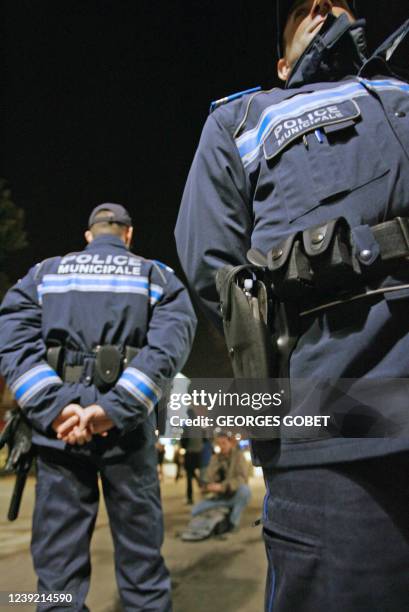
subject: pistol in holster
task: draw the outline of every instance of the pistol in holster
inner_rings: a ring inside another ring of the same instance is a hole
[[[226,341],[235,378],[268,378],[274,375],[275,363],[273,349],[270,311],[273,307],[272,301],[272,295],[264,278],[263,270],[251,265],[245,265],[236,267],[228,266],[219,270],[216,277],[216,284],[220,297],[220,304]]]
[[[0,436],[0,450],[6,445],[8,446],[8,456],[3,470],[16,474],[16,478],[7,517],[9,521],[14,521],[18,516],[26,480],[34,459],[35,453],[35,448],[32,442],[32,430],[31,426],[19,408],[11,411],[5,427]]]

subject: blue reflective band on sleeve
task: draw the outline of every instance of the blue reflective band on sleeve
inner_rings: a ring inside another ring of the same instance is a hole
[[[141,403],[147,408],[148,413],[152,411],[155,405],[159,400],[162,393],[160,388],[145,374],[135,368],[129,367],[123,373],[116,385],[123,387]]]
[[[49,386],[57,384],[61,385],[63,383],[54,370],[47,365],[44,364],[33,368],[18,378],[10,388],[13,393],[20,406],[24,407],[30,399],[40,391]]]
[[[18,400],[32,387],[37,384],[37,383],[46,379],[55,378],[59,378],[55,374],[51,374],[48,372],[44,371],[39,373],[31,378],[24,384],[17,389],[15,393],[15,398]]]
[[[151,304],[153,305],[161,299],[163,295],[163,290],[160,286],[156,285],[152,285],[150,288],[149,292],[150,300]]]
[[[163,295],[163,291],[161,294],[161,292],[153,291],[151,289],[150,293],[150,297],[151,296],[157,299],[161,299],[159,298]]]
[[[156,401],[157,397],[153,390],[151,389],[145,384],[141,381],[137,381],[137,379],[130,374],[125,372],[122,377],[123,379],[128,380],[132,383],[135,384],[136,388],[140,391],[152,401]]]

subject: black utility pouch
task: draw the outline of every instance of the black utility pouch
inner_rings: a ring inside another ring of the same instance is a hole
[[[309,262],[302,248],[299,234],[293,234],[277,247],[273,248],[267,255],[267,265],[273,281],[275,294],[282,300],[293,300],[302,297],[312,289],[312,273]]]
[[[310,263],[313,274],[314,285],[317,290],[334,292],[343,291],[351,291],[359,280],[359,267],[352,255],[352,245],[349,225],[344,218],[337,218],[319,226],[312,227],[303,232],[303,244],[305,253]]]
[[[235,378],[270,378],[274,369],[271,333],[269,327],[269,311],[271,307],[271,297],[268,292],[267,286],[263,279],[264,271],[251,265],[245,265],[236,267],[228,266],[219,270],[216,277],[216,285],[220,298],[225,337],[232,365]],[[245,279],[253,281],[251,290],[245,290]]]
[[[105,345],[103,346],[98,346],[95,351],[96,358],[95,363],[94,383],[100,391],[105,391],[112,387],[116,382],[121,374],[123,358],[121,352],[117,346],[111,345]]]

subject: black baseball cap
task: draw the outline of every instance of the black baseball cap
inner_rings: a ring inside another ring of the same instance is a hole
[[[291,11],[297,0],[275,0],[276,4],[276,13],[277,35],[277,45],[278,57],[282,57],[284,52],[283,37],[284,32],[287,21]],[[348,4],[354,13],[356,13],[356,8],[357,0],[347,0]]]
[[[132,220],[129,213],[122,205],[113,203],[104,203],[97,206],[93,209],[89,218],[88,226],[89,228],[96,223],[104,222],[120,224],[126,226],[132,226]],[[108,214],[105,216],[99,216],[97,220],[96,217],[101,211],[107,211]]]

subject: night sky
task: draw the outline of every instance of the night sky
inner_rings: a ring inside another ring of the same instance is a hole
[[[135,233],[134,251],[148,257],[159,259],[179,270],[173,238],[173,231],[184,184],[211,100],[258,85],[268,89],[277,84],[275,79],[274,0],[166,0],[3,0],[0,20],[1,104],[1,176],[9,179],[15,203],[25,210],[29,246],[10,260],[9,275],[13,282],[34,263],[48,257],[81,248],[89,212],[96,204],[106,201],[119,202],[128,207],[134,219]],[[367,12],[372,46],[394,30],[409,14],[404,0],[361,0],[362,13]],[[198,355],[209,341],[207,328],[203,327],[195,350]],[[224,357],[219,355],[207,373],[219,372]],[[188,368],[190,374],[199,374],[194,357]]]

